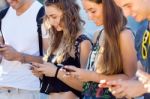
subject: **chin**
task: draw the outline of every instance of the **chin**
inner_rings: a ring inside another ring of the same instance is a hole
[[[103,24],[99,23],[96,23],[95,22],[96,26],[101,26]]]
[[[58,31],[62,31],[62,29],[55,29]]]
[[[135,19],[137,22],[141,22],[146,19],[139,18],[135,18]]]

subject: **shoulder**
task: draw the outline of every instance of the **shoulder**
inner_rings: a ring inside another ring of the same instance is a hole
[[[132,31],[129,29],[124,29],[124,30],[120,32],[119,39],[119,40],[123,41],[126,40],[126,41],[130,39],[134,39],[134,35]]]
[[[88,40],[84,40],[80,45],[82,48],[86,48],[91,46],[92,45],[90,41]]]
[[[92,43],[96,43],[97,38],[100,33],[103,29],[98,31],[97,30],[94,34],[94,37],[92,41],[94,42]]]
[[[84,34],[81,34],[77,39],[76,41],[78,42],[75,44],[80,45],[80,47],[84,48],[83,47],[85,48],[92,45],[92,43],[90,39]]]
[[[91,42],[91,40],[84,34],[82,34],[78,36],[76,40],[78,43],[83,43],[81,42],[87,41]]]

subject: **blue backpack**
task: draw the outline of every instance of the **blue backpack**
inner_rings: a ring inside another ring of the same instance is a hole
[[[43,22],[43,17],[45,13],[45,10],[43,6],[42,6],[39,11],[36,18],[37,26],[38,37],[39,43],[39,48],[40,56],[43,56],[43,47],[42,36],[42,32],[41,25]],[[1,12],[0,10],[0,30],[2,34],[1,25],[2,27],[2,20],[5,16],[9,8],[8,6],[7,8],[2,10]],[[3,37],[3,43],[4,41],[5,43],[4,39]],[[1,35],[3,36],[3,34]]]

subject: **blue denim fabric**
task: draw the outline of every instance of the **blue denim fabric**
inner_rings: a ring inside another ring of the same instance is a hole
[[[143,59],[142,56],[141,51],[142,45],[142,41],[145,30],[148,28],[148,22],[145,22],[137,31],[135,39],[135,46],[137,53],[138,60],[141,62],[144,67],[145,71],[149,73],[150,73],[150,49],[148,52],[148,58],[147,59]]]

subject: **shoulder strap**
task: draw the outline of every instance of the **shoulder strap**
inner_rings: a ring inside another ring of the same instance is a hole
[[[9,7],[6,8],[0,11],[0,30],[2,34],[1,25],[2,27],[2,20],[5,16],[9,8]],[[4,39],[5,38],[3,38],[3,42],[5,42]],[[3,37],[3,33],[2,36]]]
[[[5,9],[4,8],[1,12],[0,10],[0,32],[1,30],[1,22],[2,20],[5,16],[9,8],[9,7]]]
[[[85,40],[89,40],[91,43],[92,45],[92,41],[85,35],[84,34],[80,35],[76,40],[75,47],[75,56],[79,58],[80,58],[80,44]]]
[[[99,45],[99,40],[102,33],[104,29],[101,29],[96,39],[96,41],[94,45],[92,46],[95,47],[98,43]]]
[[[36,18],[37,26],[38,37],[39,43],[39,48],[40,56],[43,56],[43,47],[42,34],[42,30],[41,25],[43,22],[43,17],[45,13],[45,11],[44,6],[42,6],[39,11]]]

